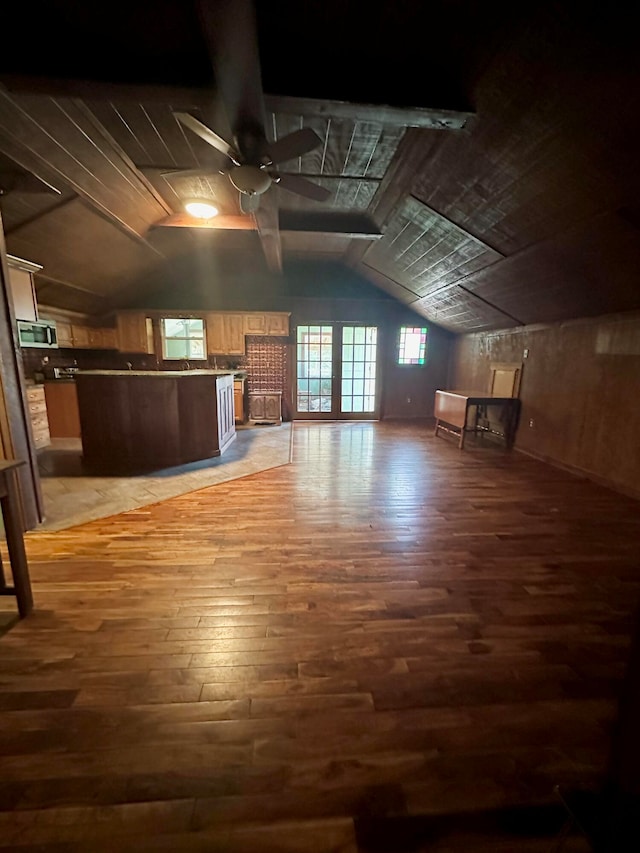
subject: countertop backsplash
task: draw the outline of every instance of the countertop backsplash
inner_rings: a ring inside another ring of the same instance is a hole
[[[38,348],[22,348],[22,355],[25,378],[34,378],[35,373],[50,373],[54,367],[78,367],[82,370],[112,370],[128,369],[129,363],[134,370],[173,370],[182,362],[157,360],[154,355],[122,353],[112,350],[80,349],[57,349],[44,351]],[[241,356],[228,357],[210,355],[206,361],[194,361],[191,367],[227,369],[246,369],[246,358]]]

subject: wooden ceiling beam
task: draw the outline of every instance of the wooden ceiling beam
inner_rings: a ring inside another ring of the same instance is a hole
[[[257,230],[256,222],[252,216],[229,215],[219,215],[210,219],[200,219],[191,216],[185,213],[178,213],[171,215],[156,223],[151,227],[183,227],[194,228],[204,230],[249,230],[253,231]]]
[[[275,113],[302,115],[341,120],[370,122],[395,127],[409,127],[438,130],[451,130],[462,129],[474,113],[469,111],[464,111],[410,107],[396,107],[385,105],[363,104],[344,101],[335,101],[277,95],[265,95],[265,102],[267,109]]]
[[[352,239],[378,240],[384,235],[371,217],[361,213],[325,211],[281,210],[279,216],[280,230],[284,232],[301,232],[347,236]]]
[[[129,101],[135,103],[174,103],[184,110],[205,108],[211,104],[211,87],[184,87],[173,85],[130,83],[109,83],[104,81],[69,78],[61,78],[24,75],[0,74],[0,82],[7,91],[18,95],[43,95],[51,97],[76,98],[88,101],[101,101],[116,102]]]

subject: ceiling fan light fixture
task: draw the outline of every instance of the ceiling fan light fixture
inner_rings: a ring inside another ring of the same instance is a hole
[[[229,176],[231,182],[240,192],[250,196],[263,194],[271,186],[272,178],[266,170],[256,166],[246,164],[234,168],[230,171]]]
[[[218,215],[219,211],[217,207],[210,202],[202,199],[194,199],[185,202],[184,205],[185,210],[192,216],[201,219],[210,219]]]

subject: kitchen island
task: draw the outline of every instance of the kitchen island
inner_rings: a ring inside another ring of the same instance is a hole
[[[153,371],[135,370],[87,370],[76,373],[76,382],[83,451],[83,463],[88,470],[104,474],[129,474],[162,469],[221,455],[235,438],[233,386],[234,372],[218,370]]]

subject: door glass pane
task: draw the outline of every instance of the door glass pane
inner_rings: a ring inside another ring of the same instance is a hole
[[[297,378],[296,399],[297,411],[306,413],[319,412],[332,412],[332,378],[333,373],[332,356],[333,330],[331,326],[297,326]]]
[[[343,327],[341,402],[341,413],[366,413],[375,411],[375,390],[377,347],[377,328],[365,326]]]

